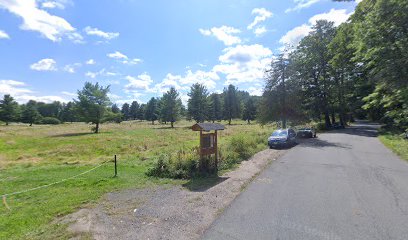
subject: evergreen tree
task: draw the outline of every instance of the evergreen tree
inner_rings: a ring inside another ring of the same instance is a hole
[[[152,97],[148,102],[146,105],[145,112],[145,120],[150,121],[151,121],[153,125],[156,120],[158,120],[159,112],[158,105],[158,101],[156,98]]]
[[[220,94],[214,93],[212,93],[209,97],[209,103],[210,101],[209,107],[209,111],[208,116],[209,114],[209,120],[213,121],[211,122],[217,121],[221,121],[222,119],[222,106]]]
[[[207,89],[204,85],[197,83],[192,85],[189,93],[188,94],[189,98],[188,103],[188,115],[198,123],[203,122],[207,119],[208,115],[208,110],[209,106],[208,99],[208,93]]]
[[[18,116],[18,104],[15,100],[14,102],[14,98],[7,94],[6,96],[5,94],[3,100],[0,100],[0,120],[5,122],[7,126],[11,121],[17,120]]]
[[[249,122],[255,120],[256,116],[256,111],[257,113],[256,107],[254,103],[254,101],[252,97],[251,97],[245,102],[243,114],[243,118],[242,119],[248,122],[249,125],[251,123]]]
[[[35,101],[31,100],[28,103],[23,106],[23,109],[21,119],[22,117],[22,122],[26,123],[30,123],[29,124],[31,127],[33,123],[38,122],[41,118],[42,117],[38,111],[37,108],[37,104]]]
[[[94,132],[97,133],[99,132],[99,126],[103,119],[107,111],[107,107],[109,106],[110,102],[108,95],[110,88],[109,86],[105,87],[101,86],[97,83],[93,84],[89,82],[86,82],[84,88],[78,91],[78,99],[75,103],[77,107],[78,112],[85,122],[89,122],[95,124]]]
[[[139,105],[137,101],[133,101],[131,104],[129,111],[129,114],[132,120],[136,120],[138,116],[139,106]]]
[[[128,103],[124,103],[122,106],[121,113],[123,114],[123,118],[125,121],[129,119],[130,119],[130,105]]]
[[[111,110],[113,114],[114,112],[116,114],[121,112],[121,111],[117,105],[118,104],[114,104],[111,106]]]
[[[60,120],[64,122],[74,122],[79,121],[75,107],[75,106],[74,102],[68,102],[68,103],[63,105],[62,110],[60,116]]]
[[[239,100],[237,96],[237,89],[234,85],[230,85],[226,88],[224,88],[223,96],[224,98],[224,120],[228,120],[228,124],[231,125],[231,122],[233,118],[239,118],[240,116],[240,104]]]
[[[146,104],[141,104],[137,112],[137,119],[141,120],[145,120],[145,114]]]
[[[180,115],[181,103],[181,101],[179,97],[179,93],[176,91],[174,87],[173,86],[170,90],[165,93],[161,99],[161,118],[166,122],[170,122],[173,129],[174,125],[174,122],[179,119]]]

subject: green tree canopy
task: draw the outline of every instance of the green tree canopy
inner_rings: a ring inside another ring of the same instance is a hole
[[[8,125],[9,123],[10,122],[18,119],[18,104],[14,99],[14,98],[7,94],[6,96],[5,94],[2,100],[0,100],[0,120],[3,121]]]
[[[105,87],[101,86],[97,83],[93,84],[89,82],[86,82],[82,90],[78,90],[78,100],[75,101],[80,117],[86,122],[89,122],[95,124],[94,132],[97,133],[99,132],[99,126],[103,119],[107,111],[108,106],[110,105],[110,101],[108,95],[110,90],[110,86]]]
[[[204,122],[207,118],[209,104],[208,101],[208,92],[207,88],[203,85],[198,83],[196,83],[191,86],[190,91],[188,94],[189,98],[188,103],[188,113],[190,117],[198,123],[200,122]]]

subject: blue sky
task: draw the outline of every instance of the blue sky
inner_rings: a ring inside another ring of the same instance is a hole
[[[312,24],[319,19],[334,21],[337,25],[345,21],[354,10],[356,3],[338,3],[327,0],[290,0],[284,1],[272,0],[171,0],[139,0],[0,0],[0,95],[10,94],[16,98],[18,102],[23,103],[31,99],[48,102],[56,100],[61,101],[68,101],[75,97],[77,90],[83,87],[85,81],[98,82],[103,85],[111,85],[111,101],[119,104],[136,100],[143,103],[153,96],[160,96],[172,86],[179,90],[183,101],[187,101],[187,93],[191,85],[196,82],[206,85],[210,92],[218,92],[231,83],[255,95],[261,94],[263,83],[263,70],[270,61],[272,54],[277,54],[284,44],[296,45],[299,40],[309,32]]]

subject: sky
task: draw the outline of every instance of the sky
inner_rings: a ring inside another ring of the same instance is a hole
[[[336,26],[346,21],[358,4],[354,2],[335,2],[328,0],[165,0],[0,0],[0,95],[11,94],[20,104],[31,100],[47,102],[57,101],[66,102],[76,97],[77,90],[82,88],[85,82],[97,82],[104,86],[110,85],[111,91],[109,97],[113,103],[121,104],[134,101],[145,103],[152,97],[159,97],[171,87],[176,87],[184,104],[188,98],[187,94],[192,84],[197,83],[204,84],[210,92],[220,92],[230,83],[255,95],[261,95],[264,84],[264,70],[270,63],[273,54],[278,54],[285,44],[297,45],[301,38],[308,34],[316,20],[324,19],[335,22]]]

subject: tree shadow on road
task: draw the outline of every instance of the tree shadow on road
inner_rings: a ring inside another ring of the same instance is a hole
[[[322,139],[316,138],[312,139],[304,139],[298,140],[300,146],[305,147],[319,148],[330,147],[335,147],[347,149],[351,149],[351,147],[350,145],[342,144],[343,143],[330,142]]]
[[[205,177],[195,178],[190,179],[190,181],[182,185],[184,187],[193,192],[204,192],[213,187],[223,182],[229,178],[230,177],[220,177],[216,175],[206,178]]]

